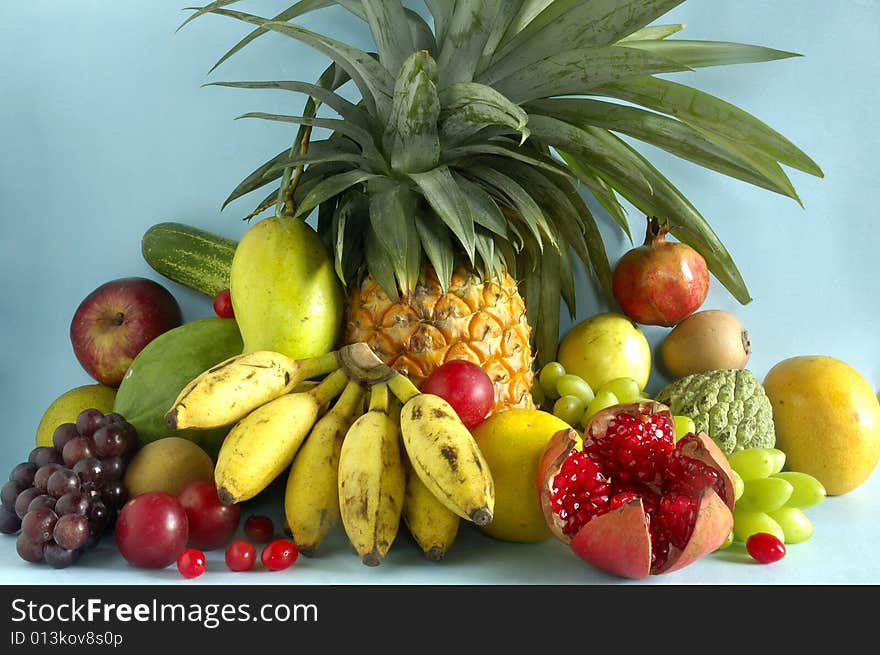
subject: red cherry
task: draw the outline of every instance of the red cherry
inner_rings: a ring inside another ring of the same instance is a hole
[[[188,578],[194,578],[203,574],[205,570],[206,566],[205,556],[203,552],[194,548],[186,548],[180,552],[177,558],[177,568],[183,577]]]
[[[271,542],[264,547],[261,554],[261,562],[267,568],[273,571],[283,570],[294,564],[298,556],[298,550],[295,544],[291,541],[287,539],[278,539]]]
[[[213,308],[217,316],[223,318],[234,318],[234,311],[229,288],[225,288],[218,292],[213,299]]]
[[[750,535],[746,542],[746,548],[751,557],[763,564],[772,563],[778,561],[784,557],[786,553],[785,545],[774,535],[767,533],[757,533]]]
[[[447,401],[456,412],[463,423],[469,428],[473,428],[483,420],[494,405],[494,386],[488,374],[478,365],[466,360],[451,360],[438,367],[425,379],[420,388],[422,392],[436,395]]]
[[[256,552],[254,545],[244,540],[239,539],[231,542],[227,547],[225,553],[225,559],[227,566],[230,570],[239,572],[250,570],[253,566],[255,560]]]

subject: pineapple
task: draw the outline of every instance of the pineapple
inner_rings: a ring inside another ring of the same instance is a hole
[[[671,234],[699,251],[715,276],[741,304],[750,301],[748,289],[731,256],[700,212],[626,137],[651,144],[707,168],[797,200],[797,194],[782,165],[821,177],[820,167],[790,141],[748,113],[716,97],[668,79],[668,74],[708,66],[759,62],[791,57],[792,53],[751,45],[671,38],[684,26],[652,23],[684,0],[426,0],[422,14],[394,0],[300,1],[271,19],[225,8],[236,0],[219,0],[196,10],[185,22],[212,12],[256,26],[217,65],[268,32],[290,37],[320,51],[333,61],[318,81],[215,82],[229,87],[286,90],[307,96],[302,115],[250,113],[244,116],[300,125],[293,143],[244,179],[223,204],[278,181],[251,217],[274,206],[276,213],[305,219],[317,210],[316,228],[334,257],[336,270],[349,292],[346,340],[368,342],[386,361],[418,381],[446,359],[463,357],[479,363],[496,381],[496,411],[513,406],[531,406],[532,368],[555,358],[562,301],[575,318],[575,278],[581,266],[611,301],[611,269],[597,220],[613,220],[631,240],[625,203],[644,214],[668,217]],[[337,4],[366,21],[376,46],[373,54],[293,23],[301,13]],[[350,81],[358,92],[354,103],[336,91]],[[604,210],[597,217],[583,197],[589,195]],[[323,105],[339,117],[320,118],[316,110]],[[312,139],[313,127],[328,132],[326,138]]]

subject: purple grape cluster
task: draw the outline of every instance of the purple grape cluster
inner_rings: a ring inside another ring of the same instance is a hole
[[[0,491],[0,533],[17,535],[16,548],[20,557],[29,562],[44,562],[54,568],[64,568],[74,563],[84,551],[95,546],[104,532],[114,524],[117,515],[127,499],[122,479],[128,462],[139,445],[137,430],[118,413],[105,413],[93,408],[82,410],[74,423],[62,423],[53,432],[53,447],[39,446],[31,451],[27,461],[16,465]]]

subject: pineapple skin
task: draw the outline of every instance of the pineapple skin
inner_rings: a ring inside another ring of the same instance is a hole
[[[460,266],[453,273],[448,291],[444,294],[434,271],[428,267],[423,281],[406,297],[396,302],[388,297],[373,277],[367,275],[349,288],[344,343],[366,342],[384,362],[419,386],[432,371],[447,361],[462,359],[478,364],[489,376],[495,388],[495,402],[489,416],[510,408],[536,408],[531,394],[534,358],[530,344],[530,326],[527,321],[524,301],[512,276],[505,272],[502,281],[495,277],[482,277]]]

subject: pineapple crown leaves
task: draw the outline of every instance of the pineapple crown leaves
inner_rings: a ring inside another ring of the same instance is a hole
[[[251,31],[223,55],[211,71],[256,39],[270,32],[290,37],[325,54],[332,61],[318,81],[214,82],[236,88],[285,90],[307,96],[301,115],[277,115],[255,112],[243,116],[299,124],[293,144],[253,171],[233,191],[223,205],[280,179],[280,183],[251,216],[272,206],[304,217],[317,208],[317,229],[334,255],[337,273],[345,282],[366,268],[392,299],[412,291],[426,262],[434,268],[444,290],[461,258],[485,274],[509,272],[522,281],[540,363],[554,357],[561,300],[575,317],[575,257],[611,299],[611,269],[597,222],[582,195],[590,196],[631,239],[624,201],[646,214],[667,217],[672,235],[700,251],[715,276],[741,304],[751,301],[747,287],[729,252],[697,209],[629,140],[648,143],[692,163],[801,202],[783,165],[821,178],[821,168],[783,135],[740,108],[700,90],[668,79],[668,74],[715,66],[774,61],[798,55],[757,45],[675,38],[684,25],[651,24],[685,0],[425,0],[422,14],[395,0],[300,0],[270,19],[227,8],[238,0],[217,0],[194,10],[184,23],[212,13],[251,24]],[[302,14],[337,4],[366,22],[376,50],[370,53],[294,23]],[[351,81],[361,97],[356,104],[345,99],[337,91]],[[323,104],[340,118],[318,118],[317,111]],[[331,136],[313,141],[312,129],[324,128]]]

